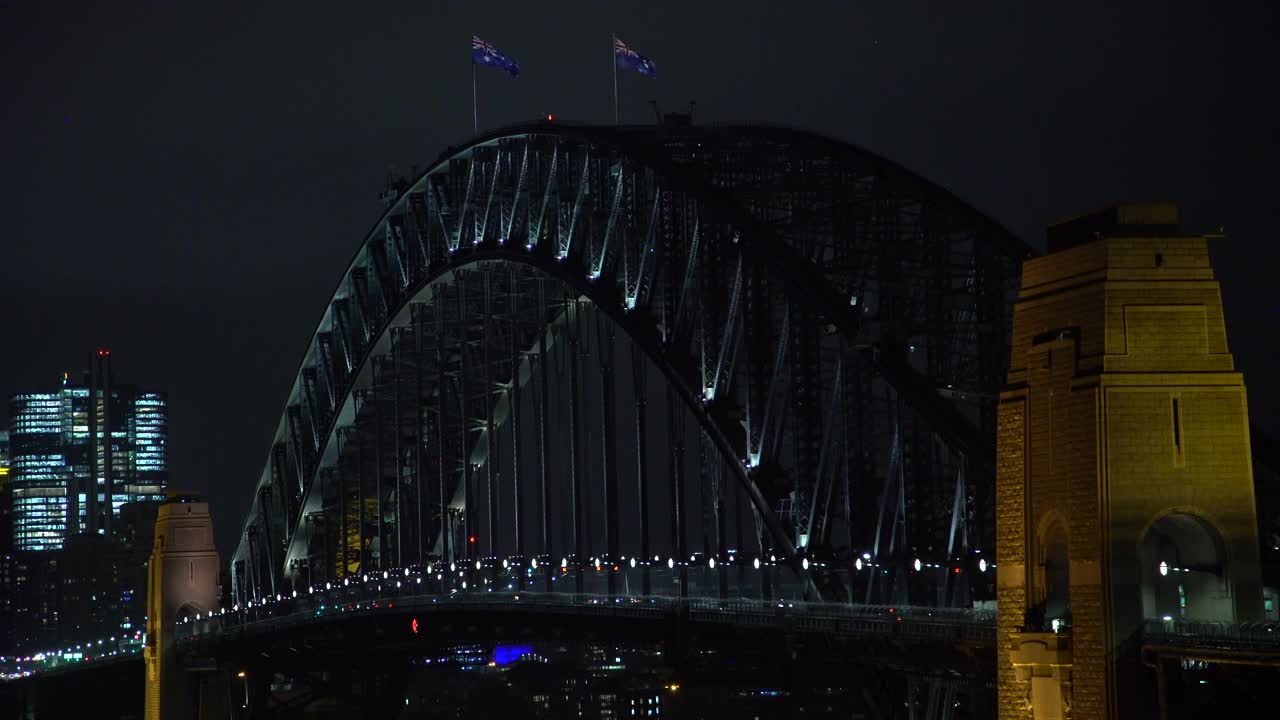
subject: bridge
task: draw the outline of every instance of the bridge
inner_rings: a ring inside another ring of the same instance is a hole
[[[391,669],[460,643],[501,644],[505,633],[536,640],[576,635],[654,642],[684,660],[709,648],[793,663],[819,661],[867,669],[859,711],[895,717],[990,716],[996,703],[996,450],[998,401],[1010,371],[1010,334],[1026,245],[948,192],[868,151],[804,131],[745,125],[694,126],[676,119],[660,126],[603,127],[546,122],[503,128],[444,152],[429,169],[388,189],[385,208],[344,272],[307,346],[259,475],[219,604],[185,603],[166,632],[187,669],[240,673],[245,695],[233,707],[291,713],[330,689],[283,690],[264,679],[279,671],[300,678],[323,667],[378,674],[365,698],[389,696]],[[1158,669],[1182,657],[1184,674],[1215,652],[1249,651],[1264,666],[1279,657],[1271,625],[1218,624],[1214,632],[1171,617],[1134,632],[1133,653]],[[74,669],[59,653],[25,665],[53,673]],[[1027,634],[1050,629],[1029,614],[1015,622]],[[113,646],[92,662],[118,663]]]

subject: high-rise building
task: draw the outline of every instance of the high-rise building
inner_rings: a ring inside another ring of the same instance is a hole
[[[110,536],[113,522],[124,503],[163,500],[168,478],[167,447],[167,403],[165,395],[132,385],[118,385],[113,382],[109,351],[99,349],[82,383],[76,384],[64,373],[61,386],[51,391],[15,394],[12,398],[10,436],[12,463],[13,546],[17,551],[46,551],[60,548],[69,536],[85,532]]]
[[[9,431],[0,429],[0,656],[11,655],[14,649],[14,602],[13,593],[9,591],[12,586],[14,569],[12,524],[11,479],[9,457]]]

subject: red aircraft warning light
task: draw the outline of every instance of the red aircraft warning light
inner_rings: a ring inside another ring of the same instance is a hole
[[[419,626],[418,622],[416,618],[413,618],[411,624],[411,629],[414,634],[418,634],[419,630]]]

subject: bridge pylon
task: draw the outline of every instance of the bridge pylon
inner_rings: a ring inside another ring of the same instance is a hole
[[[1157,698],[1137,655],[1144,623],[1209,621],[1236,623],[1262,619],[1259,555],[1245,386],[1228,349],[1220,289],[1211,269],[1206,237],[1177,234],[1177,208],[1167,203],[1117,206],[1049,228],[1049,255],[1025,261],[1013,326],[1010,372],[998,409],[997,515],[999,714],[1000,718],[1110,718],[1149,716]]]
[[[219,606],[219,557],[214,544],[212,519],[207,504],[188,494],[171,493],[167,502],[159,508],[155,529],[154,542],[148,566],[148,609],[144,659],[146,671],[145,719],[152,720],[191,716],[190,709],[184,706],[191,702],[188,673],[177,661],[173,648],[173,626],[176,621],[195,614],[208,614]]]

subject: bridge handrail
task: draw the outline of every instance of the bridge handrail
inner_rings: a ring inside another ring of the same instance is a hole
[[[585,593],[511,592],[420,592],[412,585],[400,591],[374,582],[367,585],[360,583],[244,607],[178,623],[176,637],[185,640],[233,629],[258,632],[292,624],[327,611],[364,614],[392,608],[435,608],[454,606],[483,606],[501,610],[534,607],[547,611],[602,612],[614,615],[641,616],[664,613],[683,613],[698,621],[792,626],[805,629],[845,633],[850,632],[944,639],[990,644],[994,638],[994,612],[988,610],[911,606],[857,605],[776,600],[693,598],[670,596],[615,596]]]
[[[1187,645],[1195,647],[1230,649],[1256,649],[1280,652],[1280,623],[1269,622],[1253,623],[1234,623],[1213,621],[1149,620],[1143,621],[1142,634],[1143,641],[1174,645]]]

